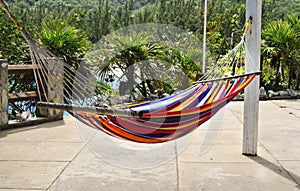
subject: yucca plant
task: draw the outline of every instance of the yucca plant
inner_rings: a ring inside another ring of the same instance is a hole
[[[77,67],[78,62],[78,58],[80,58],[89,50],[91,46],[91,42],[87,38],[86,34],[82,30],[77,29],[66,21],[62,20],[52,20],[47,22],[42,23],[42,26],[40,30],[39,36],[42,43],[46,47],[58,57],[62,58],[67,63],[70,65],[73,65]]]
[[[275,86],[279,86],[279,81],[285,81],[288,76],[287,88],[291,88],[292,84],[292,79],[299,77],[299,72],[297,72],[297,68],[299,68],[299,50],[300,46],[299,33],[299,21],[298,16],[293,15],[289,15],[283,20],[281,19],[275,22],[268,24],[266,28],[262,33],[263,40],[264,44],[263,53],[268,53],[264,55],[271,58],[272,62],[270,62],[276,70],[276,75]]]

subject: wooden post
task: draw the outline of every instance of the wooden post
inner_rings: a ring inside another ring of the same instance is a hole
[[[8,86],[8,67],[7,60],[0,59],[0,97],[0,131],[8,125]]]
[[[258,124],[259,104],[259,79],[257,76],[245,90],[244,105],[244,117],[243,140],[243,146],[242,153],[245,155],[257,155]],[[246,0],[246,17],[247,21],[252,16],[252,23],[246,36],[246,49],[249,53],[249,56],[246,56],[246,73],[260,70],[260,57],[261,35],[261,24],[262,4],[261,0]]]

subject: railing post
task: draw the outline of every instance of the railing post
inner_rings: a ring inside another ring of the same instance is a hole
[[[8,125],[8,67],[7,60],[1,59],[0,60],[0,93],[1,97],[0,98],[0,131]]]
[[[63,103],[64,101],[64,90],[63,86],[64,74],[63,75],[64,62],[55,58],[48,58],[57,63],[53,64],[48,64],[49,70],[47,88],[48,100],[49,102],[58,103]],[[48,117],[51,118],[62,118],[63,116],[63,112],[62,110],[54,109],[48,109]]]
[[[245,90],[244,105],[244,117],[243,140],[243,146],[242,153],[245,155],[257,155],[258,126],[259,100],[259,79],[257,76]],[[249,53],[249,56],[246,55],[246,73],[255,72],[260,70],[260,62],[261,24],[262,4],[261,0],[246,0],[246,17],[247,21],[252,16],[252,24],[246,36],[246,49]]]

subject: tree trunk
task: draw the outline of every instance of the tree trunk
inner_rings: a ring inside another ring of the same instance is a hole
[[[277,58],[277,63],[276,68],[277,66],[276,71],[275,86],[275,87],[279,86],[280,78],[280,58]]]
[[[143,90],[142,95],[145,97],[147,97],[147,95],[146,82],[144,81],[142,81],[142,86]]]
[[[147,79],[146,82],[148,87],[151,94],[155,94],[155,92],[154,88],[151,83],[151,80]]]
[[[298,73],[297,82],[296,90],[299,90],[300,88],[300,73]]]
[[[133,89],[135,81],[134,80],[134,67],[132,66],[128,67],[127,67],[125,71],[125,75],[127,79],[127,81],[125,82],[121,82],[119,87],[119,91],[121,96],[124,95],[129,94]]]
[[[142,85],[142,95],[145,97],[147,97],[147,91],[146,86],[146,82],[145,81],[147,80],[145,80],[143,71],[141,71],[141,75]]]
[[[293,75],[292,64],[289,64],[289,74],[288,85],[288,89],[292,88],[291,87]]]
[[[286,81],[285,80],[285,77],[284,68],[282,65],[281,70],[282,82]]]

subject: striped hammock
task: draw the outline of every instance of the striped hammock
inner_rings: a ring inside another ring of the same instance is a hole
[[[199,83],[182,92],[175,94],[171,96],[154,101],[130,106],[121,110],[129,111],[129,113],[133,111],[137,115],[116,115],[112,114],[108,115],[86,112],[69,111],[73,116],[85,124],[96,129],[98,129],[114,137],[141,143],[159,143],[177,139],[191,132],[213,116],[218,111],[230,101],[246,87],[259,73],[253,73],[248,75],[242,75],[234,79],[230,78],[229,79]],[[52,108],[60,108],[56,106]]]

